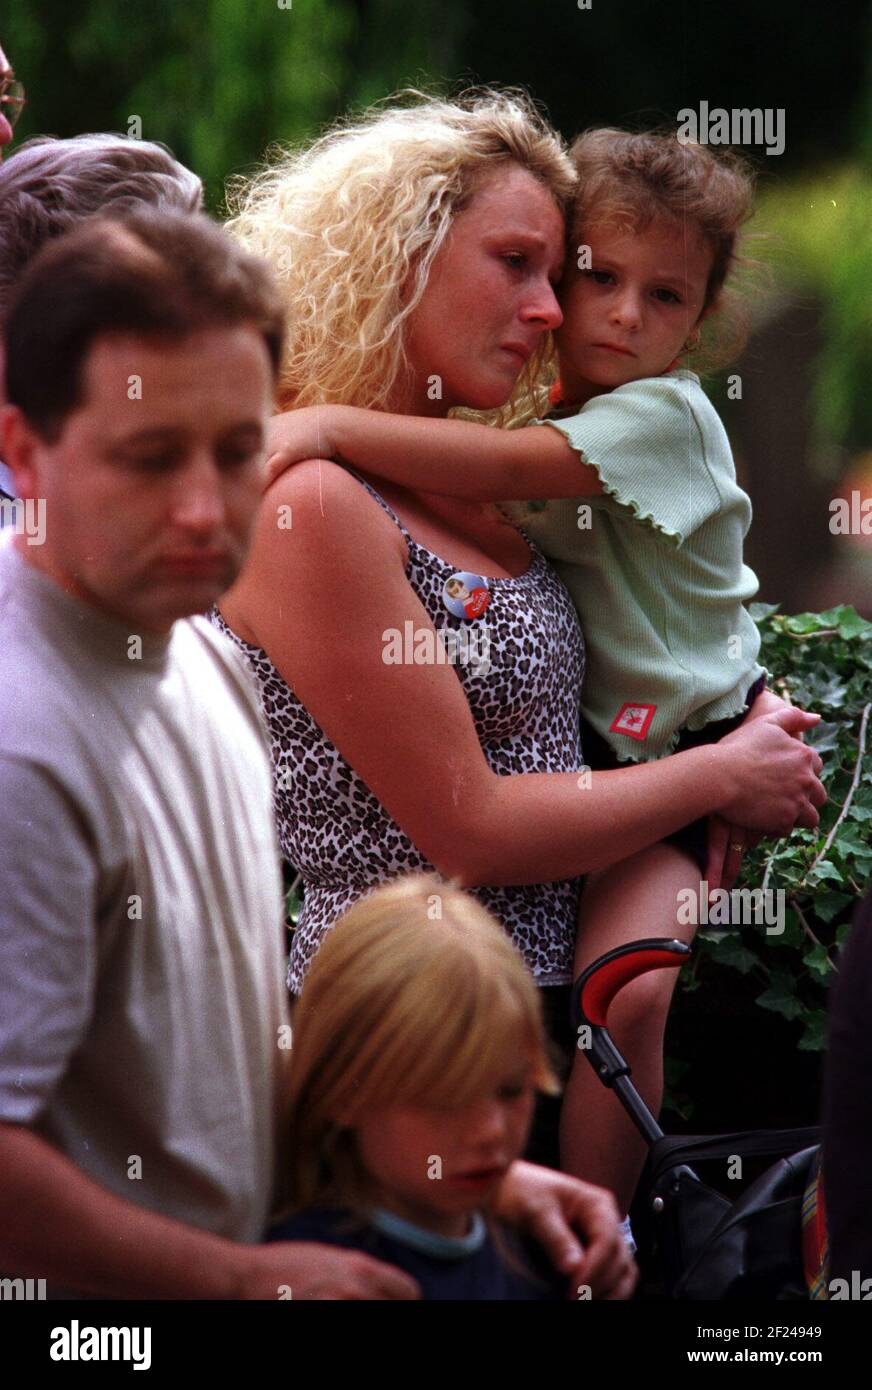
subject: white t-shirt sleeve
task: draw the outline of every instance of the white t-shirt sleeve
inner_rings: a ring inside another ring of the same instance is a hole
[[[0,897],[0,1120],[32,1124],[46,1104],[83,1037],[93,1010],[96,974],[96,907],[98,888],[95,861],[88,844],[87,830],[65,793],[48,772],[8,753],[0,755],[0,847],[3,887]]]
[[[705,399],[698,387],[693,388],[693,403],[685,381],[668,378],[646,378],[593,398],[573,416],[537,422],[558,429],[586,463],[596,468],[608,498],[631,512],[635,519],[657,530],[664,539],[677,546],[721,508],[721,497],[707,462],[697,410]]]

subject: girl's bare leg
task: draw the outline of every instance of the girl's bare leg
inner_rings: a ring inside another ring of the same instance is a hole
[[[695,925],[679,923],[680,890],[699,890],[700,875],[696,863],[676,847],[660,843],[588,879],[580,904],[574,979],[598,956],[631,940],[648,937],[675,937],[690,943]],[[601,1085],[584,1055],[576,1051],[564,1094],[560,1126],[561,1169],[614,1192],[622,1215],[626,1214],[644,1165],[647,1147],[612,1091]],[[622,988],[609,1012],[609,1032],[632,1069],[632,1080],[655,1116],[659,1113],[663,1088],[663,1040],[667,1015],[678,972],[666,969],[650,972]]]

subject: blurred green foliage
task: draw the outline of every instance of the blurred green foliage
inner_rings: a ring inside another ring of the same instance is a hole
[[[868,390],[872,372],[872,174],[858,165],[841,165],[783,183],[768,190],[761,202],[757,223],[770,238],[759,254],[770,262],[780,285],[809,292],[823,305],[824,346],[817,365],[815,384],[815,415],[821,441],[851,449],[867,448],[872,440],[872,393]]]
[[[699,103],[786,108],[787,147],[777,162],[779,176],[855,152],[867,136],[870,0],[841,0],[838,23],[827,22],[815,6],[797,6],[794,0],[733,0],[728,11],[672,0],[670,5],[631,0],[579,10],[576,0],[415,0],[215,0],[3,0],[0,39],[30,92],[21,135],[126,129],[131,115],[142,117],[144,137],[163,140],[207,181],[213,205],[225,174],[260,158],[271,140],[294,141],[357,104],[368,104],[407,84],[491,82],[529,86],[567,136],[592,123],[671,121],[682,107]]]
[[[18,134],[68,135],[97,130],[127,131],[138,116],[143,137],[164,142],[205,180],[209,209],[221,214],[225,177],[260,160],[271,143],[305,140],[326,122],[408,85],[496,82],[529,86],[567,137],[591,123],[644,124],[673,120],[678,110],[704,99],[715,105],[785,108],[787,151],[776,161],[758,157],[764,180],[762,226],[772,226],[781,282],[818,295],[824,306],[826,341],[816,383],[816,414],[822,441],[851,449],[872,442],[872,325],[868,286],[872,277],[872,181],[857,157],[872,153],[872,98],[869,83],[870,0],[843,0],[836,23],[794,0],[734,0],[727,11],[674,0],[668,5],[632,0],[580,10],[575,0],[415,0],[198,0],[75,0],[4,0],[0,39],[29,92]]]

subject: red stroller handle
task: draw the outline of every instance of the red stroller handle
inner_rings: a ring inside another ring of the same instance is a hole
[[[578,1044],[603,1085],[613,1089],[632,1120],[649,1145],[663,1137],[663,1131],[630,1080],[630,1068],[608,1033],[607,1019],[609,1009],[618,991],[633,979],[654,969],[680,967],[691,954],[690,947],[674,938],[653,938],[635,941],[613,949],[593,961],[579,977],[572,988],[571,1005],[573,1027],[578,1034],[586,1033],[588,1038]]]
[[[639,940],[616,948],[602,955],[589,965],[576,981],[573,991],[573,1002],[576,1027],[583,1023],[606,1028],[608,1011],[615,996],[631,980],[654,969],[680,967],[692,952],[684,942],[669,937]]]

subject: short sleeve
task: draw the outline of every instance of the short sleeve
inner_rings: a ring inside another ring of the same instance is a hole
[[[649,378],[592,398],[576,415],[537,422],[558,429],[587,464],[597,469],[606,495],[637,520],[653,528],[675,547],[721,508],[721,499],[706,456],[705,439],[699,416],[701,409],[715,414],[698,385],[674,378]]]
[[[0,805],[4,806],[0,834],[2,889],[0,896],[0,1120],[31,1124],[44,1108],[84,1034],[92,1012],[96,969],[95,924],[98,874],[86,831],[68,797],[48,772],[10,754],[0,752]]]

